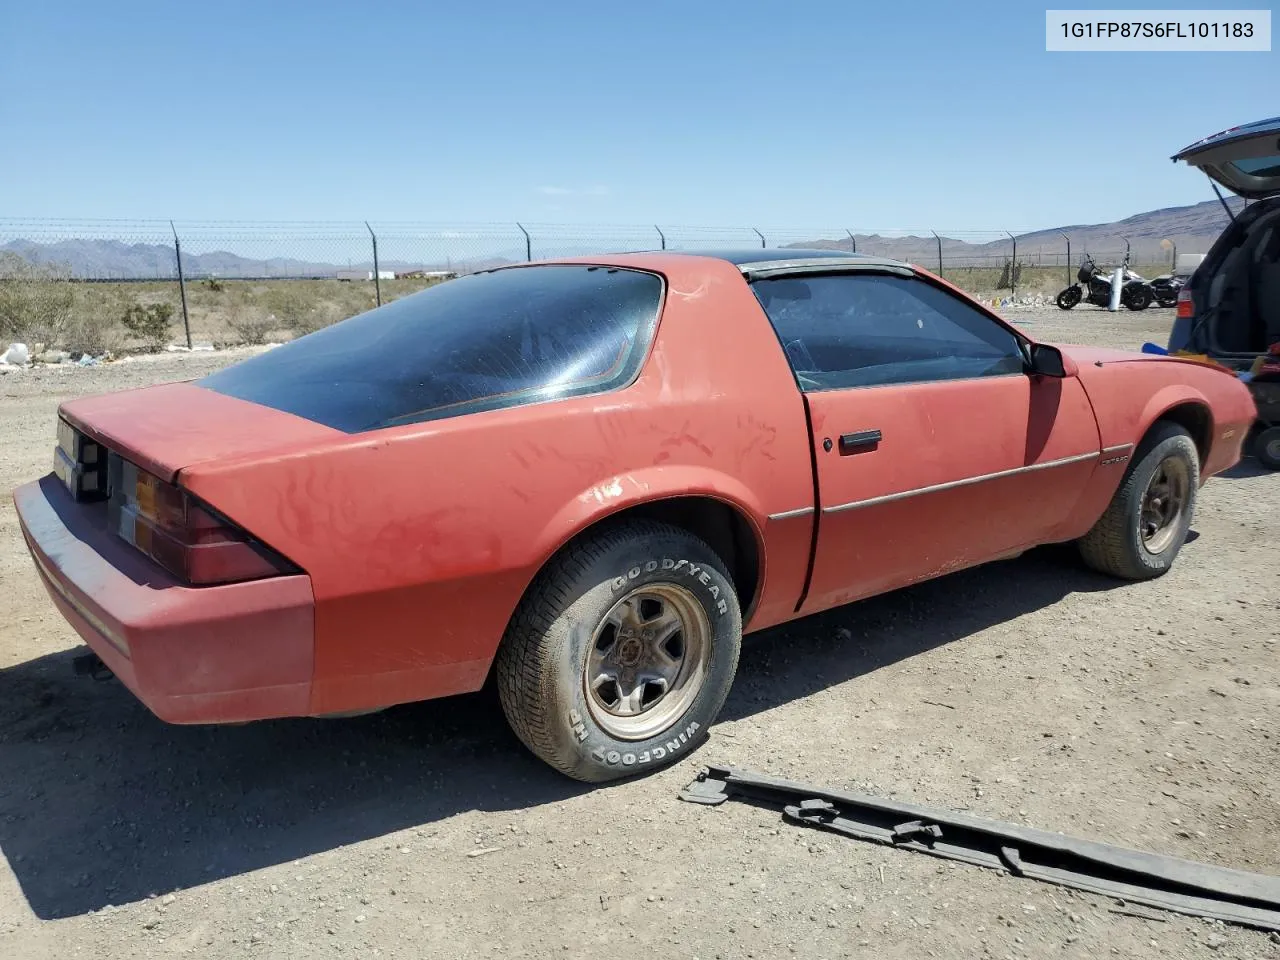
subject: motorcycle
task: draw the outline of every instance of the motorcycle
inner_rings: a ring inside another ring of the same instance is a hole
[[[1064,310],[1069,310],[1083,301],[1105,308],[1110,304],[1112,282],[1111,275],[1097,267],[1092,257],[1088,256],[1077,273],[1078,282],[1061,291],[1056,298],[1057,305]],[[1138,311],[1146,309],[1157,298],[1150,283],[1129,268],[1127,255],[1123,267],[1123,281],[1120,300],[1127,309]]]
[[[1178,294],[1189,279],[1189,275],[1175,273],[1158,276],[1149,282],[1156,301],[1160,307],[1172,307],[1176,306]]]

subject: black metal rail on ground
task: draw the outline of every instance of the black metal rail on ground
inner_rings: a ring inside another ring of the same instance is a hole
[[[781,810],[786,821],[854,838],[961,862],[1183,914],[1199,916],[1269,931],[1280,931],[1280,879],[1110,845],[928,807],[788,781],[726,767],[710,767],[680,793],[681,800],[713,806],[734,798]]]

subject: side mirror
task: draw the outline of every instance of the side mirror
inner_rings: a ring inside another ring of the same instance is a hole
[[[1058,348],[1048,344],[1032,343],[1029,348],[1030,370],[1031,374],[1057,378],[1065,378],[1075,372],[1074,365],[1069,363]]]

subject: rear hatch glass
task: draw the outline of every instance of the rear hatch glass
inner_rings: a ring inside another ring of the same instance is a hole
[[[204,388],[299,416],[345,432],[355,432],[615,389],[636,378],[655,328],[663,295],[663,281],[654,274],[612,267],[558,264],[511,268],[452,280],[301,338],[197,381]]]

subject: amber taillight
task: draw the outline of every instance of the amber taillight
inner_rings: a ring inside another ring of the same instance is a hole
[[[1176,309],[1176,317],[1180,319],[1193,317],[1194,313],[1194,304],[1192,291],[1185,287],[1180,290],[1178,295]]]
[[[297,572],[293,565],[180,488],[153,475],[113,453],[108,458],[109,489],[108,514],[112,530],[179,579],[193,585],[212,585],[256,579]]]

